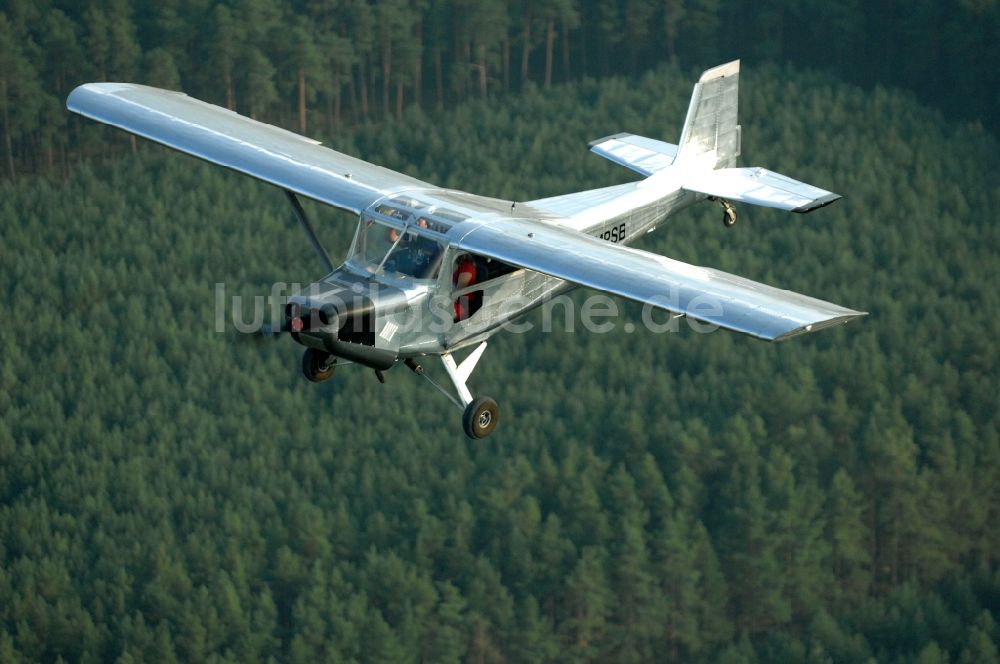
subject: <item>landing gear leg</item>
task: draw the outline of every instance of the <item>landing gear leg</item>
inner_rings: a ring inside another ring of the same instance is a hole
[[[735,225],[737,220],[737,212],[728,201],[720,198],[718,201],[723,208],[724,212],[723,217],[723,224],[727,227],[731,227]]]
[[[456,401],[456,405],[463,407],[463,427],[467,436],[474,439],[481,439],[490,435],[496,427],[498,420],[498,406],[492,398],[483,396],[474,399],[466,384],[468,379],[483,353],[486,347],[486,342],[482,342],[461,364],[456,364],[455,360],[450,353],[446,353],[441,356],[442,362],[457,392],[460,402]]]

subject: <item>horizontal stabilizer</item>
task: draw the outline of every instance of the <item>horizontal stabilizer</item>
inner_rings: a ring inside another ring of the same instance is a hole
[[[592,152],[639,173],[648,176],[672,164],[679,146],[673,144],[627,133],[620,133],[593,141],[589,144]]]
[[[756,205],[803,213],[812,211],[838,200],[842,196],[763,168],[725,168],[700,174],[683,184],[683,189],[714,197]]]

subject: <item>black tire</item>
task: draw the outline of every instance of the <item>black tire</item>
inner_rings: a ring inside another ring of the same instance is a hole
[[[463,427],[467,436],[473,439],[482,439],[490,435],[496,427],[498,419],[498,407],[496,402],[488,397],[479,397],[471,402],[466,408],[463,415]]]
[[[316,383],[322,382],[332,377],[335,369],[335,360],[331,360],[330,354],[313,348],[307,348],[302,359],[302,371],[304,376],[309,380]]]
[[[737,214],[735,209],[731,208],[726,208],[724,212],[723,221],[724,226],[731,227],[735,225],[737,221]]]

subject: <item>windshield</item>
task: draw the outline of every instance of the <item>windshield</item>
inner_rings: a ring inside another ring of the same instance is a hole
[[[370,273],[382,272],[422,279],[434,278],[438,272],[444,248],[441,243],[429,234],[423,231],[422,227],[408,222],[403,227],[396,227],[368,218],[361,221],[354,249],[350,262]]]

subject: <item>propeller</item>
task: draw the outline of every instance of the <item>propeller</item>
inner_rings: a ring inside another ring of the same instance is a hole
[[[262,344],[274,341],[286,333],[290,332],[289,321],[282,323],[275,322],[262,324],[258,329],[246,332],[238,331],[234,331],[234,340],[241,343]]]

